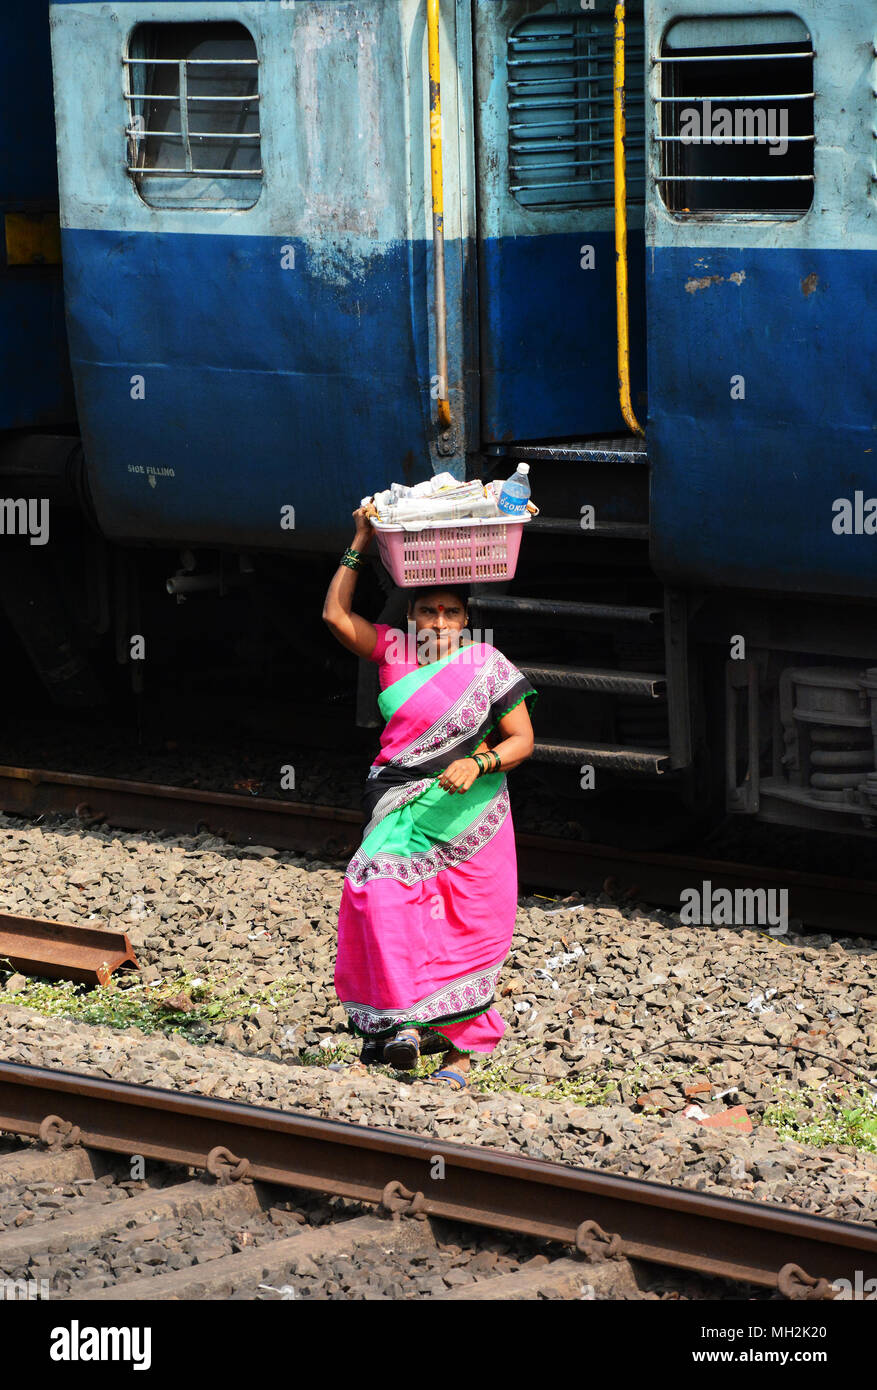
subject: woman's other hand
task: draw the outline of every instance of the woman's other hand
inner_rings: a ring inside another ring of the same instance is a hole
[[[471,787],[479,775],[479,767],[472,757],[455,760],[438,777],[438,785],[450,793],[464,793]]]
[[[361,506],[352,513],[355,524],[355,534],[352,547],[361,553],[366,550],[371,543],[374,533],[369,519],[370,511],[365,506]]]

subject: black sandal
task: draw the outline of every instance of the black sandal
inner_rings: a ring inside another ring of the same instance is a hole
[[[384,1061],[397,1070],[412,1070],[420,1057],[420,1039],[418,1029],[408,1027],[401,1030],[390,1040],[384,1044],[383,1053]]]
[[[360,1061],[367,1066],[381,1064],[384,1059],[384,1044],[383,1040],[366,1038],[363,1043],[360,1055]]]

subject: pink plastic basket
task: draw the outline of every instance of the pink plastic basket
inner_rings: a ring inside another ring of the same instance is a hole
[[[404,588],[443,582],[489,583],[506,580],[514,576],[519,552],[523,525],[529,520],[529,514],[525,517],[475,519],[433,524],[418,530],[406,530],[401,526],[372,521],[382,561],[396,584]]]

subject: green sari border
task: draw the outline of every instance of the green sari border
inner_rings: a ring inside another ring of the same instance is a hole
[[[392,683],[380,693],[377,703],[383,717],[387,723],[404,703],[443,666],[474,645],[470,642],[463,644],[445,656],[431,663],[426,663]]]

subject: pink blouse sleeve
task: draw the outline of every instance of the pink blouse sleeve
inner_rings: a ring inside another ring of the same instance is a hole
[[[392,629],[389,624],[375,623],[374,625],[377,635],[377,639],[375,647],[371,655],[366,659],[379,664],[385,661],[388,644],[390,640],[389,635]]]

